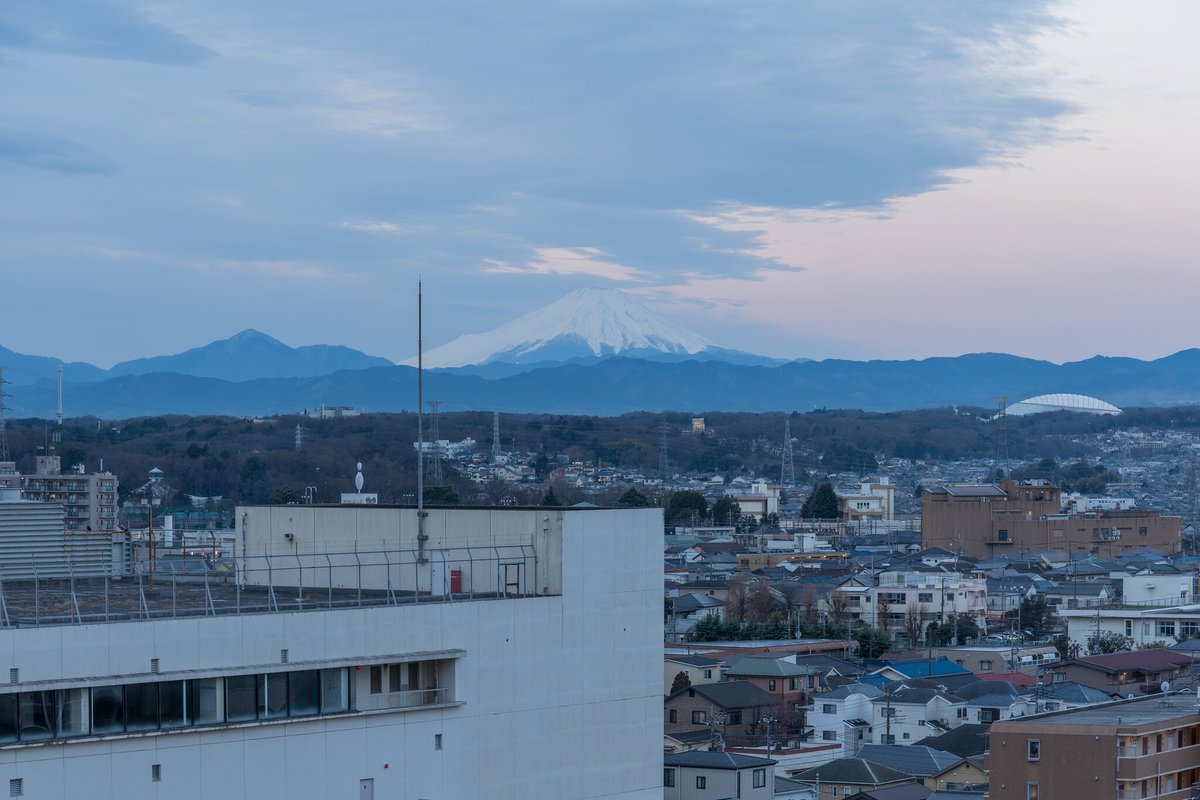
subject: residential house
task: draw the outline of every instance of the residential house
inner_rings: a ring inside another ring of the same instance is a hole
[[[851,684],[830,691],[817,697],[809,707],[807,721],[813,732],[814,740],[839,743],[841,748],[836,757],[855,757],[862,746],[874,740],[874,708],[871,701],[883,695],[883,690],[871,684]]]
[[[1106,582],[1076,580],[1057,584],[1043,591],[1047,604],[1057,609],[1078,609],[1104,607],[1116,593],[1116,587]]]
[[[757,725],[762,718],[778,718],[777,699],[748,681],[741,680],[691,686],[668,695],[664,703],[664,730],[666,734],[701,729],[712,729],[728,740],[730,733],[735,736]]]
[[[871,762],[884,765],[904,773],[909,776],[922,779],[939,774],[958,765],[963,761],[961,757],[920,744],[901,745],[867,744],[860,750],[859,757]]]
[[[743,800],[773,800],[775,795],[774,760],[733,753],[709,751],[688,751],[664,755],[663,792],[664,800],[726,800],[732,798]]]
[[[1082,657],[1065,661],[1054,668],[1056,679],[1072,680],[1111,694],[1150,693],[1158,692],[1162,682],[1171,683],[1192,672],[1193,665],[1199,662],[1193,657],[1185,653],[1164,649],[1150,649],[1137,651],[1127,651]]]
[[[698,685],[719,682],[722,678],[720,661],[717,657],[702,655],[673,655],[664,658],[664,695],[670,694],[673,685],[680,671],[684,674],[691,685]]]
[[[974,672],[986,672],[1006,670],[1035,674],[1045,666],[1057,662],[1059,658],[1058,650],[1052,645],[974,645],[948,648],[935,648],[932,653],[952,660],[956,664]]]
[[[966,723],[947,732],[928,737],[919,742],[923,745],[965,758],[981,756],[987,751],[989,726],[973,723]]]
[[[876,739],[882,744],[912,743],[922,740],[932,733],[949,730],[968,721],[967,703],[962,697],[941,690],[901,684],[887,687],[882,695],[873,699],[873,725],[876,729]]]
[[[796,664],[787,660],[768,656],[745,656],[725,665],[725,675],[732,680],[746,680],[777,698],[779,707],[786,713],[801,714],[808,703],[808,698],[816,691],[819,681],[819,668]]]
[[[794,780],[820,783],[820,800],[844,799],[851,796],[856,792],[872,790],[904,783],[912,781],[910,777],[904,773],[889,767],[859,758],[841,758],[790,776]]]
[[[848,800],[927,800],[933,792],[920,782],[911,781],[906,783],[898,784],[876,789],[860,791],[853,794]]]
[[[959,687],[955,690],[956,694],[967,701],[967,721],[971,723],[988,724],[1000,720],[1024,716],[1035,712],[1037,705],[1035,699],[1022,692],[1021,688],[1011,682],[979,680],[971,684]]]

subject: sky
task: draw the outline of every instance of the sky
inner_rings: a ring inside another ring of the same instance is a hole
[[[1195,345],[1200,164],[1199,5],[1191,0],[965,3],[954,0],[875,2],[470,2],[157,0],[152,2],[4,0],[0,18],[0,344],[13,350],[99,364],[184,350],[253,327],[293,345],[339,343],[400,361],[415,352],[415,283],[424,281],[427,346],[495,327],[585,285],[618,288],[723,346],[784,358],[917,358],[994,350],[1062,362],[1102,354],[1154,358]]]

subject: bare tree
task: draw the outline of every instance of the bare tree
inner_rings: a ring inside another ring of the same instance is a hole
[[[845,594],[839,591],[831,591],[826,596],[826,604],[830,617],[836,622],[841,622],[846,619],[848,607],[848,600]]]
[[[890,615],[891,605],[884,594],[880,593],[877,598],[876,619],[876,627],[890,635]]]
[[[725,618],[731,622],[741,623],[746,621],[749,613],[749,581],[744,577],[739,577],[729,581],[725,602]]]
[[[752,621],[759,622],[767,620],[776,609],[776,599],[771,587],[770,582],[765,579],[760,579],[752,584],[748,596],[748,608],[749,616]]]
[[[921,639],[928,613],[928,607],[923,604],[914,604],[909,606],[905,615],[903,625],[903,631],[911,645],[917,644]]]

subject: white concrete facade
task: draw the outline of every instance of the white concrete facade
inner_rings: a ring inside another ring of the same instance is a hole
[[[19,779],[24,796],[48,800],[169,798],[173,800],[367,797],[360,781],[370,781],[371,798],[449,800],[464,798],[613,798],[646,800],[662,798],[661,647],[661,512],[657,510],[462,511],[473,524],[553,521],[561,553],[543,555],[561,563],[561,592],[532,596],[351,608],[0,630],[0,654],[17,673],[9,691],[26,692],[347,665],[363,693],[368,667],[359,673],[354,666],[436,657],[454,666],[445,673],[449,698],[435,707],[362,711],[275,720],[166,731],[11,744],[0,747],[0,784]],[[430,534],[451,541],[457,522],[455,513],[442,511],[445,527]],[[337,527],[345,517],[332,513],[324,523]],[[359,508],[347,515],[373,513]]]

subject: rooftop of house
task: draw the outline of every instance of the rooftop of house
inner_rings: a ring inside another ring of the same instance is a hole
[[[791,677],[818,674],[821,670],[816,667],[795,664],[778,658],[767,658],[751,656],[744,656],[728,664],[725,670],[726,674],[732,676],[761,677]]]
[[[748,681],[738,680],[707,684],[688,686],[677,691],[668,696],[669,701],[685,693],[699,695],[722,709],[740,709],[770,706],[778,702],[776,698]]]
[[[1113,653],[1081,657],[1064,662],[1062,666],[1080,666],[1109,674],[1127,672],[1159,672],[1180,669],[1196,663],[1196,659],[1187,653],[1160,648],[1135,651],[1124,651]]]
[[[805,781],[814,781],[818,779],[824,784],[851,784],[877,786],[883,784],[896,783],[907,779],[911,776],[898,770],[860,758],[840,758],[791,776],[796,780]]]
[[[920,781],[915,781],[897,785],[860,791],[850,796],[850,800],[926,800],[934,790],[925,787]]]
[[[967,723],[939,735],[927,737],[918,742],[923,745],[964,758],[983,754],[987,751],[989,726],[984,724]]]
[[[866,744],[859,751],[858,756],[874,763],[885,765],[914,777],[926,777],[938,774],[962,762],[963,757],[920,744]]]
[[[744,755],[739,753],[693,750],[664,755],[664,765],[668,767],[681,767],[703,769],[730,770],[737,770],[760,767],[767,767],[775,765],[777,761],[770,759]]]

